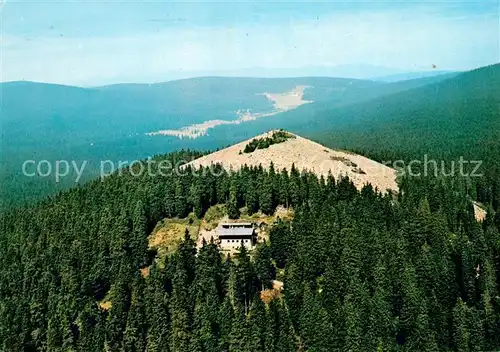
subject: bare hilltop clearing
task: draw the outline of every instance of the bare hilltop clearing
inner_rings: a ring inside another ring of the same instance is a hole
[[[313,101],[304,100],[303,98],[305,89],[310,88],[310,86],[299,85],[295,87],[295,88],[288,92],[282,93],[262,93],[271,101],[273,101],[276,111],[280,112],[290,110],[304,104],[310,103]]]
[[[233,120],[209,120],[202,123],[190,125],[176,130],[161,130],[159,131],[146,133],[146,135],[154,136],[155,135],[163,135],[174,136],[180,138],[192,138],[194,139],[206,135],[208,130],[216,127],[220,125],[238,125],[245,122],[252,121],[265,117],[273,116],[279,113],[295,109],[299,106],[305,104],[312,103],[312,101],[306,100],[303,99],[305,89],[310,88],[312,86],[298,85],[290,91],[279,93],[261,93],[256,95],[264,95],[268,100],[273,102],[274,107],[271,111],[263,112],[252,112],[248,110],[239,110],[235,112],[237,118]]]
[[[254,166],[261,164],[264,168],[268,168],[272,162],[276,170],[286,169],[290,170],[293,164],[299,170],[306,170],[311,171],[320,176],[327,176],[330,171],[333,176],[345,175],[349,177],[358,189],[362,188],[365,184],[370,183],[373,187],[383,191],[391,190],[398,191],[398,186],[396,182],[396,170],[360,155],[343,151],[330,149],[320,144],[285,131],[291,137],[284,141],[272,144],[265,148],[258,148],[250,152],[245,152],[245,148],[260,140],[261,141],[267,138],[273,138],[273,134],[284,131],[270,131],[266,133],[197,159],[187,164],[195,168],[204,167],[219,163],[226,169],[235,171],[245,165]]]

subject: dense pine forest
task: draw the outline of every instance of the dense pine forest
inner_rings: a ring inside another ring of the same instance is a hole
[[[273,351],[488,351],[500,349],[500,196],[497,183],[471,183],[469,179],[457,177],[401,178],[399,194],[382,194],[368,185],[358,191],[348,178],[322,177],[293,168],[289,171],[246,167],[236,172],[227,172],[216,166],[193,173],[189,169],[163,176],[144,174],[135,178],[133,168],[70,190],[35,205],[18,208],[2,215],[2,235],[0,239],[0,350],[5,351]],[[161,259],[148,246],[147,238],[158,221],[165,218],[203,217],[209,207],[223,203],[230,218],[238,218],[244,206],[246,212],[272,214],[278,206],[294,209],[292,221],[277,220],[270,231],[270,238],[248,253],[243,245],[234,257],[223,256],[214,242],[206,242],[198,251],[189,232],[173,254]],[[481,224],[475,220],[471,199],[479,190],[489,190],[481,198],[488,202],[488,215]],[[259,293],[270,286],[273,279],[283,280],[283,292],[270,301],[263,301]],[[190,152],[178,152],[155,158],[173,162],[191,159],[200,154]],[[97,303],[107,296],[111,304],[105,309]]]

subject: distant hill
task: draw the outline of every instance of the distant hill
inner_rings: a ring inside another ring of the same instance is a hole
[[[10,82],[0,84],[2,104],[2,155],[1,168],[4,197],[20,202],[27,198],[38,198],[64,186],[55,184],[48,178],[26,177],[21,174],[22,163],[27,160],[47,160],[52,163],[62,159],[80,163],[87,161],[89,165],[82,180],[96,177],[100,160],[132,160],[183,148],[214,149],[230,142],[225,140],[208,140],[184,141],[174,137],[155,138],[146,136],[147,132],[169,129],[176,129],[210,120],[234,120],[240,110],[256,113],[274,110],[273,103],[263,93],[280,93],[290,91],[298,85],[308,86],[303,97],[308,100],[320,101],[341,95],[346,86],[356,89],[378,86],[383,83],[351,79],[314,77],[273,79],[246,78],[203,77],[155,84],[121,84],[101,87],[85,88],[30,82]],[[36,187],[36,181],[44,187]]]
[[[2,199],[18,204],[28,199],[37,199],[74,183],[74,177],[69,177],[56,185],[53,179],[21,176],[21,166],[24,160],[73,160],[78,163],[89,162],[81,181],[98,176],[100,160],[129,161],[184,148],[203,150],[212,150],[236,143],[272,129],[284,128],[332,147],[357,150],[375,158],[378,151],[390,151],[398,157],[428,153],[447,155],[477,155],[490,157],[498,144],[500,131],[498,110],[500,93],[498,73],[499,64],[464,73],[439,75],[390,83],[341,78],[309,77],[273,79],[253,78],[206,77],[153,84],[123,84],[91,88],[83,88],[28,82],[13,82],[0,84],[2,104]],[[236,125],[222,125],[210,130],[207,136],[189,140],[168,136],[146,136],[147,132],[170,129],[177,129],[211,120],[234,120],[238,109],[265,112],[274,109],[273,103],[261,93],[287,93],[298,85],[309,86],[304,92],[304,99],[314,102],[299,106],[293,110]]]
[[[279,68],[255,67],[240,69],[207,70],[187,71],[174,71],[166,72],[164,80],[172,80],[193,79],[194,77],[217,76],[235,78],[235,77],[266,78],[326,77],[364,79],[371,79],[374,77],[378,77],[404,73],[404,71],[377,65],[361,64],[344,64],[340,65],[329,65],[309,66],[294,68]],[[149,77],[149,81],[156,82],[163,79],[158,77]],[[143,77],[143,72],[139,76]]]
[[[310,123],[310,131],[314,130],[317,138],[333,145],[367,150],[394,149],[410,154],[423,153],[443,154],[457,156],[462,155],[483,156],[500,144],[500,65],[497,64],[457,75],[451,78],[409,90],[371,100],[364,103],[321,112],[316,115],[315,121]]]
[[[336,94],[327,94],[321,99],[316,100],[314,104],[309,104],[301,106],[294,110],[282,113],[273,117],[272,119],[264,119],[245,124],[245,128],[233,128],[221,127],[211,133],[211,137],[215,139],[224,139],[231,143],[245,138],[249,138],[253,135],[264,132],[270,129],[288,128],[298,133],[304,133],[308,131],[315,130],[325,131],[333,126],[336,128],[341,127],[335,119],[335,125],[332,125],[334,118],[343,116],[340,112],[355,106],[365,104],[383,97],[390,97],[396,94],[410,91],[416,88],[425,86],[443,81],[454,76],[440,75],[390,83],[379,83],[375,85],[357,86],[347,85],[340,89],[330,89]],[[338,133],[342,133],[341,128]]]
[[[221,104],[231,106],[238,110],[247,107],[257,111],[269,108],[270,102],[260,94],[265,92],[270,93],[280,93],[292,90],[298,85],[310,86],[305,93],[305,99],[315,101],[327,99],[334,96],[340,96],[346,88],[367,89],[372,87],[381,86],[381,82],[351,78],[311,77],[267,78],[237,77],[199,77],[152,84],[118,84],[95,88],[113,96],[125,96],[132,95],[136,102],[140,103],[144,100],[148,102],[156,102],[163,99],[167,96],[169,101],[173,100],[177,104],[191,107],[200,105],[201,110],[212,113],[213,108]]]
[[[395,150],[409,154],[420,154],[424,151],[448,155],[477,154],[480,150],[482,155],[493,145],[497,145],[500,140],[500,65],[497,64],[448,77],[444,75],[397,82],[378,86],[373,89],[362,89],[346,92],[341,99],[332,99],[321,103],[302,106],[294,110],[278,115],[273,119],[252,122],[247,125],[246,131],[251,134],[255,130],[278,128],[282,127],[334,147],[369,151],[386,150]]]
[[[447,71],[437,70],[433,70],[431,71],[412,72],[404,73],[400,73],[383,76],[377,77],[373,77],[372,80],[384,82],[395,82],[407,80],[437,76],[447,75],[450,77],[454,75],[458,74],[458,72]]]

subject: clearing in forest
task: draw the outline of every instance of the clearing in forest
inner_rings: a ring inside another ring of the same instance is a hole
[[[360,155],[339,150],[330,149],[320,144],[286,131],[286,133],[294,137],[279,143],[273,144],[261,149],[256,149],[251,152],[244,152],[248,145],[252,145],[254,140],[272,138],[273,134],[285,132],[275,130],[266,133],[197,159],[187,164],[196,168],[205,167],[219,163],[226,169],[236,171],[245,165],[254,166],[261,164],[264,168],[268,168],[272,162],[276,171],[284,169],[290,170],[293,164],[299,171],[306,170],[313,172],[319,176],[327,176],[329,172],[337,179],[339,175],[348,176],[358,189],[369,183],[382,192],[390,190],[398,191],[396,180],[396,170]]]

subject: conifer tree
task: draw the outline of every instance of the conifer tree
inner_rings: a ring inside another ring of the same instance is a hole
[[[131,249],[132,254],[135,259],[135,267],[139,268],[146,265],[148,244],[147,239],[147,220],[143,204],[139,199],[136,204],[134,211],[132,225],[132,238],[130,239]]]
[[[277,193],[278,203],[279,204],[285,206],[287,209],[289,206],[289,177],[288,172],[284,169],[279,173]]]
[[[289,223],[282,220],[279,217],[276,222],[270,230],[270,248],[272,257],[275,261],[278,268],[284,268],[290,258],[291,258],[294,244],[293,243],[292,237],[290,232]]]
[[[176,214],[176,185],[173,180],[169,177],[164,184],[163,208],[164,214],[168,217],[174,217]]]
[[[298,327],[301,307],[302,307],[303,297],[303,289],[304,287],[302,277],[302,271],[299,265],[293,262],[289,263],[285,269],[284,289],[285,301],[290,313],[290,318],[295,327]]]
[[[290,171],[289,188],[288,188],[290,200],[290,205],[295,208],[301,203],[301,193],[300,189],[301,185],[300,177],[300,173],[296,168],[294,164],[293,163]]]
[[[233,178],[231,182],[231,185],[229,189],[229,199],[227,205],[227,212],[230,219],[235,219],[239,218],[240,214],[238,205],[238,201],[237,188],[236,183]]]
[[[266,320],[264,340],[264,351],[269,352],[276,351],[279,338],[280,328],[280,317],[279,304],[276,299],[272,299],[269,303],[266,312]]]
[[[162,286],[155,284],[153,285],[148,279],[148,291],[146,303],[149,326],[146,343],[146,350],[153,352],[168,351],[170,343],[168,331],[170,330],[170,326],[168,306],[168,300],[166,292],[163,289],[163,282],[159,282]]]
[[[114,224],[113,229],[111,235],[112,239],[110,245],[111,266],[110,270],[110,274],[114,277],[118,277],[121,269],[122,264],[127,261],[127,251],[130,245],[129,241],[130,233],[130,222],[126,210],[122,209],[119,214]]]
[[[218,317],[218,323],[220,331],[219,340],[219,346],[220,350],[224,351],[228,351],[231,339],[231,335],[232,327],[234,316],[233,305],[232,305],[230,296],[229,294],[225,296],[223,303],[220,308],[220,311]]]
[[[259,201],[260,210],[266,215],[270,215],[274,213],[273,194],[273,189],[271,177],[269,174],[264,173],[262,177],[262,184],[260,188]]]
[[[321,306],[320,301],[314,292],[310,288],[306,283],[304,291],[304,300],[300,315],[300,335],[304,341],[303,342],[308,350],[327,352],[333,350],[333,327],[330,321],[328,314],[325,309]]]
[[[468,308],[461,298],[459,298],[453,311],[453,328],[454,326],[453,338],[456,350],[459,352],[469,351],[470,332],[469,331],[467,321],[468,315]]]
[[[177,179],[176,178],[175,189],[175,213],[179,218],[183,218],[187,216],[188,214],[188,207],[187,198],[182,181],[183,180]]]
[[[229,352],[245,352],[245,319],[245,315],[244,308],[240,302],[236,302],[234,309],[234,314],[231,329],[229,341]]]
[[[218,351],[218,338],[217,317],[219,305],[217,292],[215,282],[212,282],[206,290],[206,293],[200,291],[196,292],[197,296],[196,302],[194,310],[193,331],[191,338],[191,351],[200,351],[213,352]]]
[[[435,335],[429,328],[428,320],[427,307],[424,300],[420,304],[418,310],[419,310],[416,319],[413,323],[413,327],[407,342],[408,349],[412,351],[423,351],[438,352],[438,347],[435,340]]]
[[[254,296],[254,297],[247,316],[246,329],[246,342],[245,351],[263,351],[264,349],[265,328],[266,324],[266,313],[264,304],[258,295]]]
[[[384,257],[380,257],[374,272],[374,291],[370,306],[370,321],[369,332],[367,341],[371,344],[372,349],[392,350],[395,342],[395,324],[391,310],[391,291],[390,283]]]
[[[123,349],[127,351],[135,351],[137,352],[145,350],[146,344],[146,333],[147,329],[145,312],[144,293],[144,283],[141,276],[137,275],[133,285],[134,289],[132,293],[130,308],[127,317],[127,321],[123,336]]]
[[[99,308],[92,300],[88,300],[85,304],[83,311],[79,315],[76,323],[80,333],[78,341],[78,349],[84,351],[98,352],[104,350],[105,332],[105,325],[104,317]]]
[[[271,282],[275,277],[276,274],[274,265],[273,265],[271,257],[271,250],[269,246],[265,243],[258,245],[256,249],[255,248],[254,263],[255,273],[260,283],[261,289],[269,288],[272,286]]]
[[[247,210],[249,215],[256,213],[259,209],[259,201],[257,184],[253,178],[248,179],[248,185],[245,197]]]
[[[186,281],[187,287],[193,282],[195,275],[196,263],[196,253],[195,242],[191,237],[188,230],[186,228],[183,241],[179,245],[177,252],[177,258],[178,263],[185,271],[187,282]]]
[[[246,248],[242,242],[236,255],[237,264],[235,268],[235,280],[236,284],[235,289],[235,306],[237,301],[242,304],[245,314],[248,310],[248,308],[254,293],[258,290],[255,286],[256,282],[256,279],[253,266],[250,260],[250,257]]]
[[[172,323],[171,324],[171,351],[190,352],[191,330],[191,318],[189,296],[188,292],[189,284],[187,271],[180,259],[177,264],[173,279],[173,286],[172,297],[170,306]]]
[[[190,191],[190,203],[193,204],[193,209],[194,215],[198,218],[202,218],[203,215],[206,209],[206,204],[204,188],[204,179],[200,177],[195,177],[195,183],[191,184]]]
[[[280,318],[278,339],[276,343],[276,351],[278,352],[297,351],[298,349],[297,342],[295,338],[295,333],[292,326],[287,310],[283,302],[280,302],[279,309],[279,318]]]
[[[220,296],[223,292],[224,274],[224,269],[220,254],[215,243],[211,240],[208,244],[204,241],[201,249],[200,249],[196,258],[196,278],[195,276],[196,289],[204,292],[205,288],[211,288],[212,282],[216,287],[216,291]]]
[[[366,333],[367,327],[364,323],[366,315],[368,299],[365,284],[360,282],[359,274],[354,274],[350,279],[348,284],[346,297],[344,302],[345,332],[345,348],[349,351],[362,351],[367,349]]]
[[[118,278],[113,287],[113,299],[106,326],[106,347],[112,350],[119,350],[121,346],[124,331],[130,304],[131,294],[128,282],[130,278],[128,274],[125,265],[120,270]]]
[[[344,228],[341,232],[340,236],[344,244],[340,258],[340,265],[341,275],[339,278],[339,284],[340,296],[347,292],[349,285],[351,279],[360,279],[361,271],[361,262],[362,254],[361,252],[362,242],[359,236],[359,232],[352,228]]]
[[[323,303],[323,305],[327,311],[331,319],[333,331],[333,344],[335,349],[340,349],[344,346],[345,332],[345,318],[343,310],[343,301],[344,297],[340,295],[339,286],[339,281],[340,269],[338,263],[338,258],[330,258],[327,262],[325,272],[321,279],[323,280],[321,285],[322,289],[321,296]]]
[[[468,321],[468,325],[470,342],[470,346],[472,351],[484,351],[485,338],[484,323],[484,313],[479,309],[473,307],[469,309]]]
[[[272,199],[273,209],[277,206],[278,196],[277,194],[278,180],[279,175],[276,172],[274,165],[275,164],[271,161],[270,165],[269,166],[268,176],[271,189]]]

